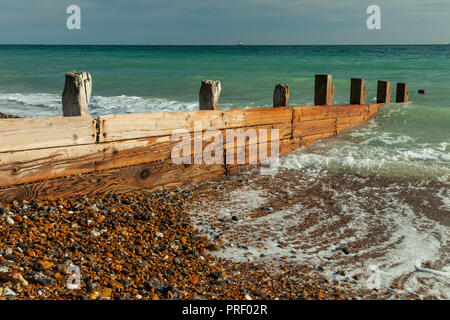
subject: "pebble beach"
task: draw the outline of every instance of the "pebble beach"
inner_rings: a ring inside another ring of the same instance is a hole
[[[262,263],[237,263],[213,256],[223,244],[223,238],[211,239],[199,233],[192,225],[188,210],[191,205],[198,202],[201,191],[172,190],[148,194],[111,195],[100,197],[80,197],[50,201],[15,202],[10,205],[0,207],[0,300],[27,299],[153,299],[328,299],[352,299],[351,291],[314,274],[313,266],[306,265],[295,269],[280,266],[281,272],[275,274]],[[80,267],[80,289],[67,289],[70,264]]]

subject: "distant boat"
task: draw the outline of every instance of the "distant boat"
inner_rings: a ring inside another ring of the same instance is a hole
[[[238,43],[237,41],[237,46],[244,46],[244,43],[240,41]]]

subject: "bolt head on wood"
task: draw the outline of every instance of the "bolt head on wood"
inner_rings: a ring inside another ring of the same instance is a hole
[[[65,117],[76,116],[88,115],[88,106],[91,95],[92,89],[92,79],[89,73],[84,72],[80,73],[73,71],[65,73],[65,82],[64,89],[62,95],[63,114]]]
[[[288,106],[289,98],[290,97],[289,90],[289,85],[285,84],[277,84],[274,91],[273,100],[273,107],[277,107]]]
[[[221,89],[221,85],[220,81],[214,80],[203,80],[201,86],[199,93],[199,106],[200,110],[217,110],[218,102],[220,97]]]

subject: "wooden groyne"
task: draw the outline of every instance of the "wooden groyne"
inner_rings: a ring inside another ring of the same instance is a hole
[[[218,179],[240,171],[244,166],[231,162],[226,156],[221,164],[194,163],[190,164],[174,164],[172,160],[172,149],[181,142],[174,141],[172,135],[176,130],[183,129],[191,136],[190,144],[203,137],[197,131],[218,130],[225,136],[227,129],[253,129],[257,132],[263,130],[278,129],[278,136],[259,135],[257,140],[234,141],[223,146],[223,153],[235,154],[244,147],[247,156],[250,147],[267,148],[276,140],[279,145],[279,154],[284,154],[309,145],[320,139],[332,136],[349,127],[361,124],[373,116],[381,104],[390,101],[390,82],[379,81],[376,104],[365,104],[367,92],[363,79],[351,79],[350,105],[333,105],[334,88],[331,75],[316,75],[315,100],[321,105],[288,107],[289,95],[289,86],[285,84],[277,85],[274,92],[274,108],[218,110],[217,106],[221,89],[219,81],[204,81],[199,94],[201,110],[195,111],[147,113],[141,114],[117,114],[101,116],[94,118],[87,113],[87,106],[91,92],[92,80],[88,74],[67,73],[63,95],[64,117],[5,119],[0,119],[0,203],[8,203],[15,201],[64,197],[77,195],[118,193],[139,190],[149,191],[164,187],[171,187],[207,179]],[[188,156],[194,159],[211,142],[203,143],[202,150],[190,148],[191,152]],[[407,86],[400,85],[401,93],[397,93],[397,100],[407,99]]]

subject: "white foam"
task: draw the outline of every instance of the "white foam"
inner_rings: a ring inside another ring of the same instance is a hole
[[[158,112],[164,111],[169,112],[198,110],[198,102],[185,102],[156,98],[148,98],[142,97],[121,95],[109,97],[101,96],[92,96],[89,105],[89,113],[94,116],[102,114],[108,114]],[[61,96],[57,94],[39,93],[32,93],[28,94],[14,93],[9,94],[5,93],[0,93],[0,112],[7,113],[27,117],[43,117],[58,116],[62,115],[62,109]]]
[[[358,274],[363,276],[356,286],[366,289],[367,268],[371,265],[376,265],[381,269],[383,290],[389,294],[394,292],[390,287],[394,281],[406,277],[402,285],[403,291],[417,294],[422,297],[429,295],[437,298],[450,299],[450,279],[446,276],[450,267],[447,257],[450,236],[448,228],[429,218],[413,211],[399,196],[405,187],[395,184],[388,187],[376,187],[368,186],[356,191],[349,190],[335,191],[332,185],[324,185],[325,190],[333,194],[332,200],[340,209],[340,215],[330,215],[325,208],[322,199],[313,199],[317,205],[305,207],[301,204],[295,204],[287,208],[269,213],[260,217],[248,217],[251,212],[264,205],[275,193],[266,189],[254,190],[247,186],[233,191],[228,198],[221,201],[207,203],[205,208],[193,214],[194,223],[201,228],[205,229],[216,214],[224,218],[234,214],[240,218],[239,223],[229,223],[223,236],[226,245],[234,244],[218,252],[217,255],[237,261],[262,260],[269,266],[278,264],[281,258],[301,264],[312,264],[323,266],[328,271],[323,274],[331,280],[337,279],[336,270],[346,270],[346,278]],[[302,172],[302,178],[294,184],[286,183],[286,187],[300,195],[314,178]],[[349,255],[336,255],[334,249],[361,241],[369,241],[369,245],[363,245],[360,250]],[[417,269],[423,262],[442,265],[442,269],[432,272],[424,272]],[[318,223],[294,231],[290,228],[304,224],[307,216],[313,216]],[[378,230],[375,237],[386,237],[386,241],[368,238],[369,233],[381,227],[381,234]],[[425,190],[426,186],[420,184],[406,186],[407,189]],[[365,208],[368,201],[375,210],[369,213]],[[353,258],[354,253],[363,258],[366,254],[374,258],[365,259]],[[343,217],[347,217],[345,225],[337,223]],[[249,249],[243,249],[238,247],[244,241]],[[441,191],[439,195],[448,199],[445,191]]]

